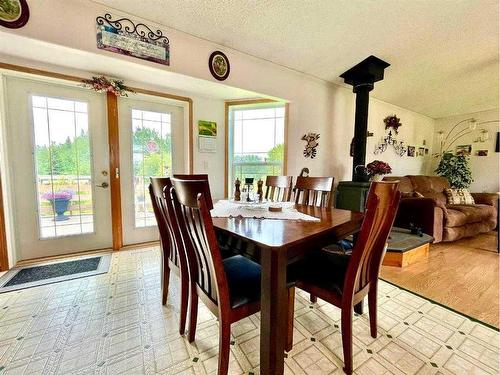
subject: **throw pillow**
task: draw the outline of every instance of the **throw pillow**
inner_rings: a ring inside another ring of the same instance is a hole
[[[468,189],[464,188],[457,189],[453,189],[447,188],[445,192],[447,199],[447,204],[452,205],[471,205],[475,204],[474,199]]]

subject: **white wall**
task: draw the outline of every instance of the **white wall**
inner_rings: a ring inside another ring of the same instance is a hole
[[[288,139],[288,165],[290,174],[297,174],[303,166],[308,167],[313,175],[334,175],[337,181],[351,178],[351,159],[349,155],[349,145],[353,134],[354,116],[354,95],[350,89],[331,84],[181,32],[143,20],[148,25],[162,29],[170,39],[171,51],[171,66],[167,67],[131,57],[120,55],[97,49],[96,44],[95,17],[111,10],[86,0],[69,1],[65,0],[47,0],[43,2],[30,2],[31,19],[26,26],[17,30],[6,30],[6,32],[72,48],[80,58],[71,58],[71,51],[65,50],[65,58],[58,57],[57,65],[69,64],[80,69],[101,72],[108,74],[126,74],[128,78],[140,82],[141,76],[133,76],[134,68],[122,69],[126,66],[141,66],[213,81],[207,66],[207,58],[213,50],[220,49],[226,53],[231,63],[231,74],[224,84],[290,101],[290,117]],[[411,129],[412,124],[432,128],[432,119],[372,99],[370,113],[370,130],[376,132],[376,138],[370,139],[369,150],[383,129],[383,118],[389,114],[396,113],[401,117],[404,125],[402,131],[408,142],[417,142],[421,128]],[[216,172],[213,191],[222,191],[223,180],[218,172],[223,172],[223,155],[200,154],[195,152],[195,172],[202,172],[207,161],[211,172]],[[317,157],[313,160],[304,158],[301,154],[305,143],[299,139],[308,130],[322,134]],[[423,157],[408,161],[408,166],[404,166],[387,152],[379,158],[394,163],[395,173],[418,173],[426,169]],[[199,116],[221,118],[221,107],[208,103],[195,109]],[[26,57],[37,60],[41,56],[34,54]],[[218,135],[222,151],[223,134]],[[60,32],[65,29],[71,24],[71,31]],[[5,36],[0,43],[10,43]],[[386,74],[386,79],[390,79],[390,67]],[[221,131],[223,127],[223,121],[218,121]],[[100,63],[101,58],[106,60],[106,64]],[[371,96],[376,96],[376,86]],[[142,21],[136,17],[130,17],[137,21]],[[163,86],[158,81],[157,86]]]
[[[500,169],[500,154],[495,152],[496,134],[500,130],[499,122],[477,125],[477,130],[472,133],[461,138],[452,144],[448,149],[454,151],[457,145],[472,145],[472,154],[470,159],[474,181],[470,188],[472,192],[496,192],[500,191],[499,181],[500,177],[499,173]],[[447,134],[455,124],[465,119],[474,118],[480,123],[486,121],[499,120],[499,109],[494,110],[472,113],[464,115],[442,118],[436,120],[435,151],[439,152],[439,145],[440,141],[437,132],[443,130]],[[485,142],[473,142],[479,137],[479,130],[483,128],[489,130],[489,139]],[[482,157],[476,155],[478,150],[488,150],[488,156]],[[434,170],[438,160],[433,160],[432,165]],[[458,129],[463,129],[463,126],[459,126]]]

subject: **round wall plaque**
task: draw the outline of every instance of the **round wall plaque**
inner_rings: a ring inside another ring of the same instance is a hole
[[[26,0],[2,0],[0,3],[0,25],[9,28],[21,28],[28,22],[29,18],[29,8]]]
[[[227,57],[223,52],[219,51],[214,51],[209,58],[209,69],[214,78],[221,81],[225,80],[229,76],[230,70],[230,65],[229,61]]]

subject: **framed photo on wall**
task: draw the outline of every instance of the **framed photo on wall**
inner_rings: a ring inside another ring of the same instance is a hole
[[[456,148],[456,155],[461,155],[470,156],[472,152],[472,145],[458,145]]]

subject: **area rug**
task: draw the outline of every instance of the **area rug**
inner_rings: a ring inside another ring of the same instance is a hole
[[[111,253],[97,256],[84,257],[68,260],[67,259],[20,267],[13,268],[0,278],[0,293],[3,293],[12,291],[22,289],[79,278],[91,276],[108,272],[111,258]]]

